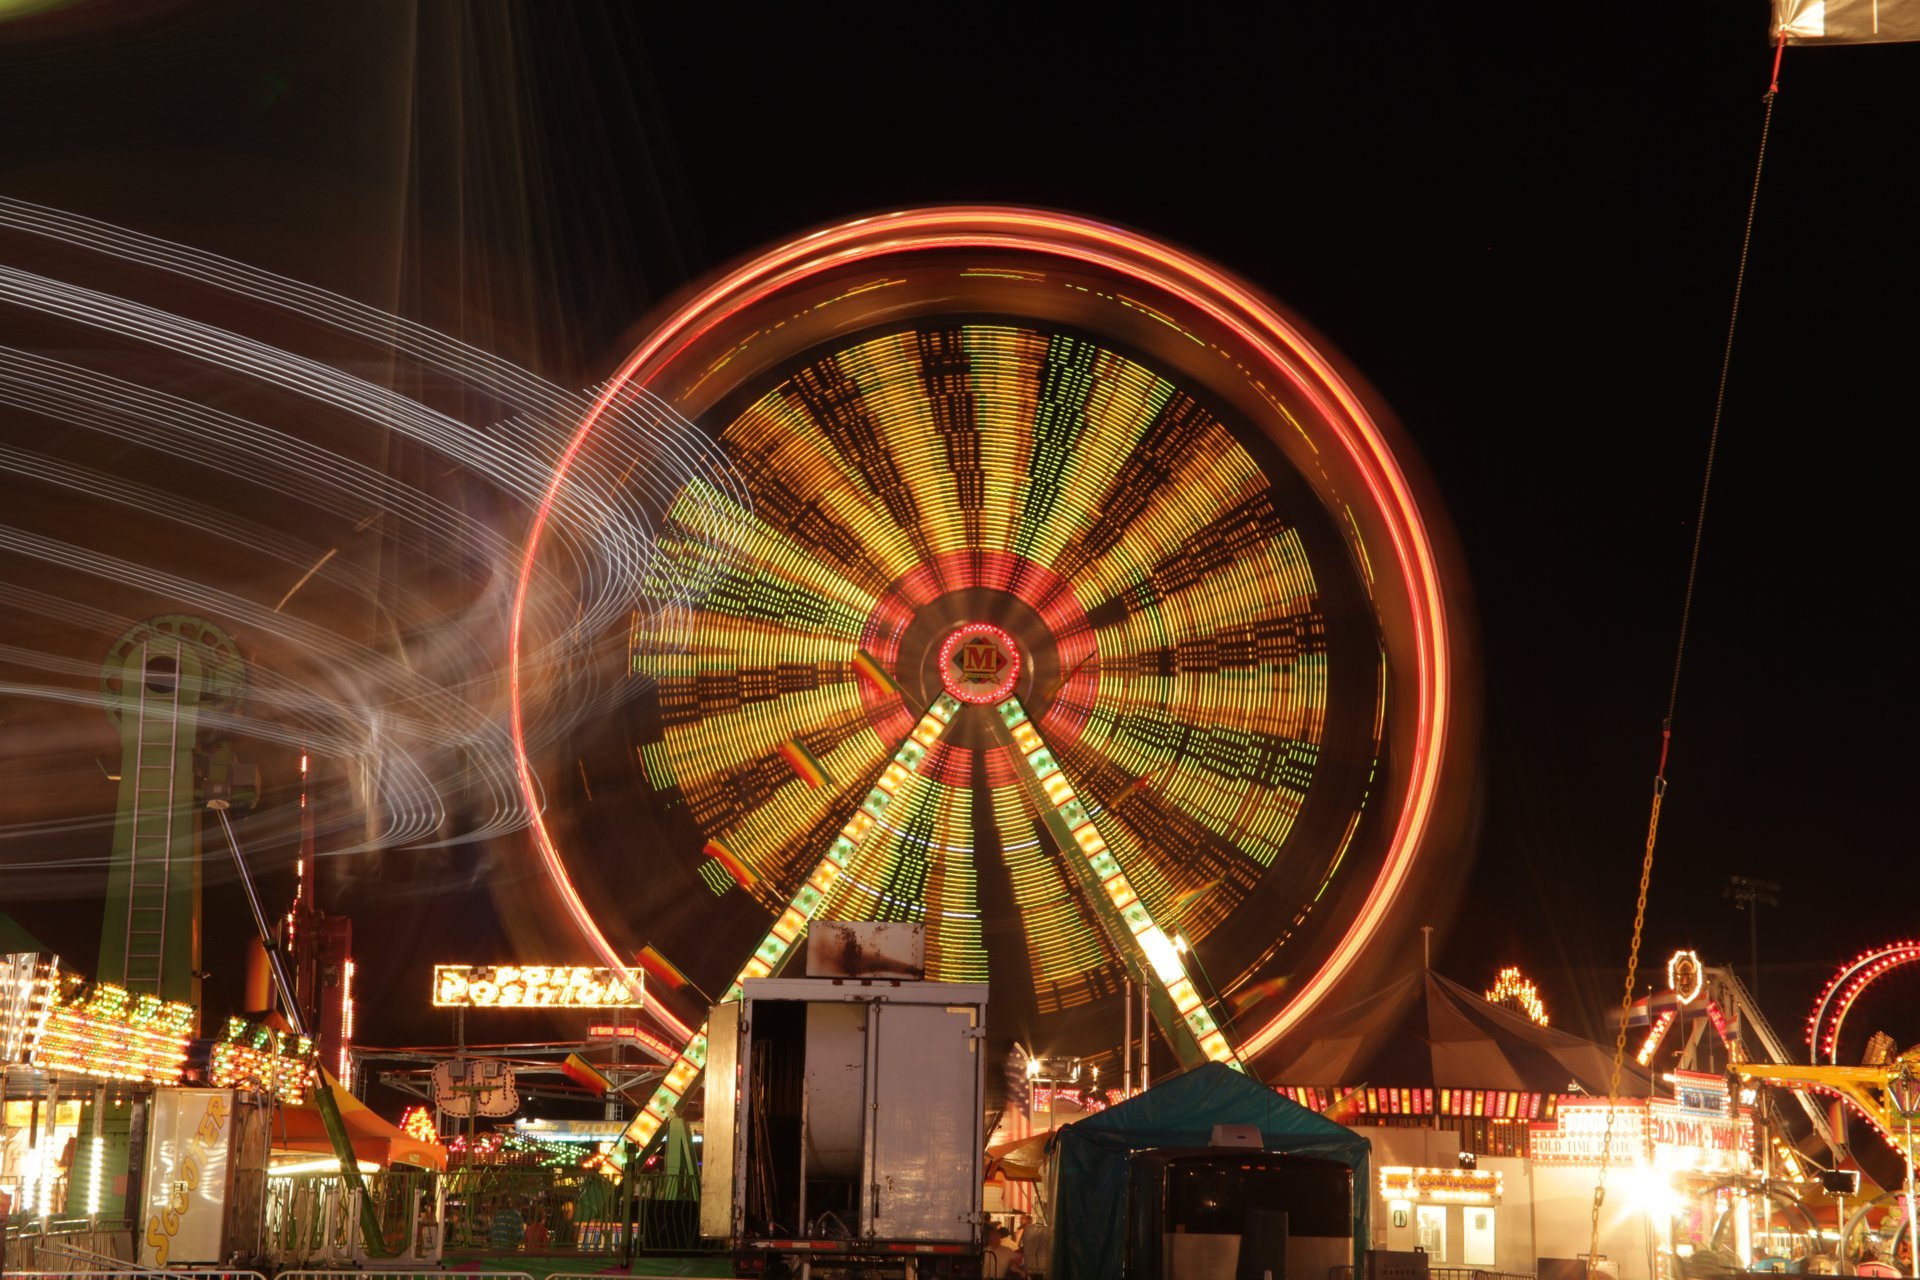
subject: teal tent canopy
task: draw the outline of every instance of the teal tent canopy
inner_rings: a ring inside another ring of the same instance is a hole
[[[1132,1152],[1158,1148],[1208,1147],[1216,1124],[1257,1126],[1267,1150],[1339,1161],[1352,1169],[1355,1253],[1368,1240],[1369,1140],[1218,1063],[1210,1063],[1159,1084],[1132,1099],[1062,1128],[1051,1143],[1052,1255],[1047,1273],[1052,1280],[1109,1280],[1120,1275],[1128,1226],[1126,1221],[1129,1157]]]

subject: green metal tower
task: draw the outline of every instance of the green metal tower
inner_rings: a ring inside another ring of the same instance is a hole
[[[244,700],[246,668],[231,637],[212,623],[186,615],[168,613],[133,625],[113,645],[101,671],[105,712],[119,730],[123,745],[118,802],[97,977],[133,991],[200,1006],[202,880],[200,834],[210,773],[228,774],[232,755],[211,713],[232,712]],[[221,775],[216,784],[230,788],[232,779]]]

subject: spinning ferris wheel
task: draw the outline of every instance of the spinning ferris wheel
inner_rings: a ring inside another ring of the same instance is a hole
[[[695,516],[732,500],[699,479],[663,514],[657,542],[666,563],[702,564],[694,589],[589,644],[585,661],[619,669],[632,696],[557,752],[522,755],[543,857],[574,918],[609,963],[628,965],[651,944],[716,998],[782,966],[813,918],[913,921],[925,925],[930,978],[990,983],[996,1025],[1063,1048],[1110,1045],[1124,982],[1146,983],[1159,1027],[1182,1059],[1245,1064],[1321,1001],[1402,900],[1432,823],[1447,761],[1456,658],[1433,541],[1377,421],[1332,364],[1258,295],[1216,269],[1145,238],[1067,216],[1004,208],[938,208],[876,218],[812,235],[743,265],[682,306],[626,361],[605,396],[642,386],[709,430],[748,494],[723,522]],[[653,1014],[687,1046],[632,1135],[649,1137],[704,1063],[698,1002],[662,996]],[[537,527],[523,569],[514,655],[537,643],[528,600],[565,603],[567,568],[544,554]],[[559,501],[583,459],[612,475],[635,460],[600,456],[590,417],[553,485]],[[516,726],[524,732],[561,693],[522,680],[516,664]]]

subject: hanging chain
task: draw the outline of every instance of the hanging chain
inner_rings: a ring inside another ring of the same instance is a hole
[[[1637,975],[1661,807],[1667,783],[1663,776],[1656,779],[1638,889],[1634,921],[1608,1092],[1608,1105],[1604,1125],[1600,1164],[1590,1212],[1591,1230],[1588,1269],[1590,1280],[1599,1257],[1600,1214],[1605,1194],[1605,1184],[1610,1161],[1620,1079],[1622,1075],[1630,1012]]]

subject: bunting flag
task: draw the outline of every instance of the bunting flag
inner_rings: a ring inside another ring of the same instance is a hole
[[[709,839],[703,847],[703,852],[717,863],[736,884],[750,892],[757,884],[757,878],[749,868],[717,839]]]
[[[1022,1044],[1016,1040],[1004,1063],[1004,1106],[992,1139],[994,1145],[1016,1143],[1032,1135],[1032,1078],[1028,1073],[1029,1053]],[[1029,1182],[1004,1182],[1002,1194],[1008,1209],[1031,1211],[1034,1185]]]
[[[1187,910],[1224,881],[1221,877],[1216,878],[1194,888],[1178,896],[1171,905],[1168,913],[1171,920],[1179,921]]]
[[[576,1052],[568,1055],[561,1065],[562,1072],[570,1079],[598,1097],[604,1096],[612,1086],[609,1078]]]
[[[857,673],[865,677],[879,687],[882,692],[894,696],[902,696],[902,689],[873,656],[863,649],[856,649],[852,664]]]
[[[1234,1016],[1238,1016],[1268,997],[1278,993],[1288,985],[1288,976],[1282,975],[1238,990],[1228,997],[1228,1004]]]
[[[1163,769],[1142,775],[1125,784],[1109,804],[1110,809],[1117,809],[1138,791],[1153,784],[1162,772],[1167,772]]]
[[[778,744],[777,750],[779,755],[810,788],[817,788],[833,781],[816,758],[796,739],[788,739]]]
[[[691,985],[691,980],[651,944],[646,944],[636,958],[636,965],[648,978],[676,991],[685,989]]]

